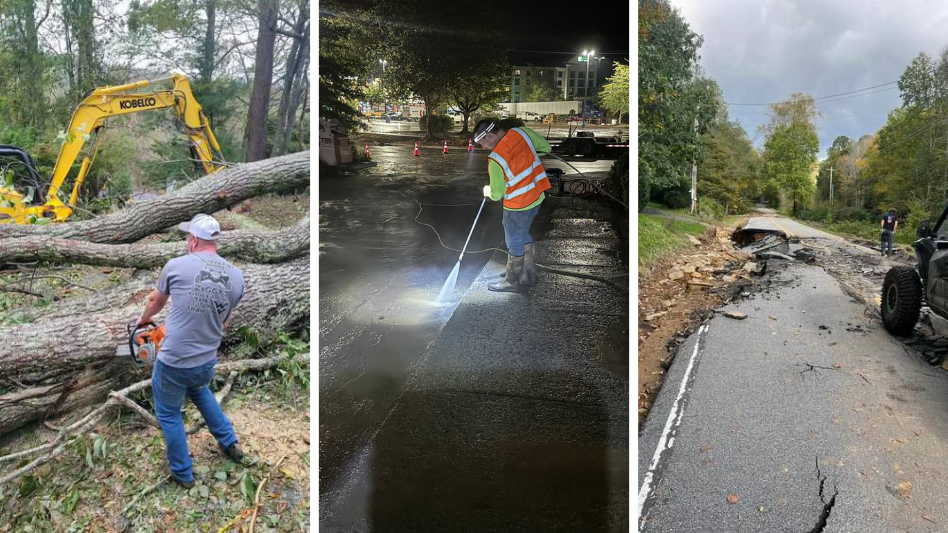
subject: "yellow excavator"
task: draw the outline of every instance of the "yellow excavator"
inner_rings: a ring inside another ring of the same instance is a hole
[[[27,196],[13,189],[13,179],[6,178],[7,171],[0,165],[0,223],[27,224],[49,222],[63,222],[71,215],[78,200],[80,189],[99,148],[99,134],[108,118],[140,112],[170,108],[182,124],[187,137],[191,160],[207,174],[211,174],[226,166],[219,144],[201,107],[194,97],[187,77],[182,74],[174,74],[169,78],[136,82],[124,85],[97,88],[81,101],[71,118],[63,144],[54,167],[48,191],[42,193],[42,182],[31,157],[22,148],[0,144],[0,160],[12,162],[32,185]],[[89,146],[83,157],[67,203],[60,200],[59,193],[69,174],[71,168],[88,142]],[[155,85],[170,81],[171,88],[158,89]]]

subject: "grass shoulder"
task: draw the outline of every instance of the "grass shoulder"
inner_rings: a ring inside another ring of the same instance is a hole
[[[640,214],[638,218],[638,263],[641,268],[647,269],[663,257],[684,247],[693,248],[688,236],[702,235],[708,228],[699,222],[686,221],[649,214]]]

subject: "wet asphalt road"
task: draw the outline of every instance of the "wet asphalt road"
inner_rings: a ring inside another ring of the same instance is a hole
[[[745,321],[716,316],[682,346],[639,437],[638,506],[644,517],[640,531],[673,532],[737,531],[840,532],[945,531],[948,516],[942,496],[948,488],[944,456],[948,441],[948,381],[944,372],[933,368],[887,333],[878,322],[867,317],[865,305],[849,297],[836,280],[818,266],[770,260],[774,283],[767,289],[722,310],[747,313]]]
[[[369,146],[376,165],[355,170],[321,169],[319,176],[319,340],[320,446],[319,483],[321,495],[347,479],[371,447],[371,442],[405,390],[406,383],[437,339],[461,297],[493,254],[472,252],[503,246],[502,205],[488,201],[474,230],[463,260],[452,304],[434,304],[434,300],[458,258],[458,252],[444,249],[432,229],[414,221],[434,225],[445,245],[460,248],[468,234],[482,199],[481,189],[486,183],[487,152],[454,150],[443,156],[440,149],[421,148],[421,157],[413,158],[411,146]],[[581,170],[607,171],[613,161],[572,163]],[[543,162],[548,167],[566,168],[556,160]]]

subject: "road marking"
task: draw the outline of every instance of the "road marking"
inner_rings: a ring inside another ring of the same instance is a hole
[[[702,325],[698,332],[694,349],[680,386],[678,394],[672,405],[652,460],[644,479],[638,495],[638,514],[640,518],[645,503],[651,493],[654,474],[663,453],[672,448],[675,439],[671,434],[676,431],[680,424],[684,409],[683,404],[678,407],[686,391],[690,376],[701,342],[701,338],[708,330],[709,325]],[[640,523],[640,527],[644,527],[644,523]]]

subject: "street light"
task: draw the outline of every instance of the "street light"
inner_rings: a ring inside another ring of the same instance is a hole
[[[380,87],[382,89],[383,93],[383,115],[388,112],[387,111],[387,102],[385,98],[385,93],[384,88]],[[380,59],[380,63],[382,64],[382,73],[384,77],[385,68],[387,61],[388,60]],[[382,78],[380,76],[380,83]]]
[[[587,57],[586,58],[586,75],[584,93],[583,105],[581,110],[582,118],[582,126],[585,127],[585,117],[586,101],[588,93],[589,85],[589,63],[591,56],[595,56],[595,50],[592,51],[584,51],[583,56]]]

